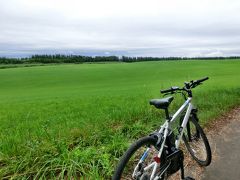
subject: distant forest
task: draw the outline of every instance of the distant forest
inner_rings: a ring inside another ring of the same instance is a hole
[[[135,57],[119,56],[121,57],[115,56],[91,56],[71,55],[66,55],[56,54],[54,55],[34,55],[30,57],[26,58],[12,58],[0,57],[0,64],[22,64],[41,63],[45,64],[50,63],[84,63],[105,62],[132,62],[151,61],[160,61],[181,60],[217,60],[240,59],[240,56],[220,57],[168,57]]]

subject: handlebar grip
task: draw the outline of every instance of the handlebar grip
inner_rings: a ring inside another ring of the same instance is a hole
[[[179,87],[176,87],[174,86],[169,89],[165,90],[160,90],[160,91],[162,94],[170,92],[172,93],[177,90],[179,90]]]
[[[209,77],[207,77],[197,80],[198,83],[200,83],[209,79]]]
[[[168,89],[166,90],[160,90],[160,91],[163,95],[165,93],[172,92],[172,89]]]

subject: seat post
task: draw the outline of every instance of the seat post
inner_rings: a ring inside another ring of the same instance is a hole
[[[170,118],[168,108],[163,109],[165,110],[166,119],[169,121],[170,121]]]

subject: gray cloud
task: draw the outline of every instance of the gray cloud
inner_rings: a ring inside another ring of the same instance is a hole
[[[65,0],[34,1],[26,0],[10,0],[8,1],[0,1],[0,56],[20,57],[38,53],[54,53],[96,55],[110,55],[149,56],[223,56],[240,55],[240,2],[234,0],[230,1],[224,0],[207,0],[198,1],[184,0],[180,3],[176,0],[172,0],[171,3],[159,0],[139,1],[133,0],[129,5],[128,1],[122,0],[115,4],[108,0],[103,0],[101,5],[98,1],[92,0],[87,5],[85,1]]]

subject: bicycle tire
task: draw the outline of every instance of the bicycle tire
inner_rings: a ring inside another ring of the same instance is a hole
[[[131,145],[129,148],[122,157],[118,164],[116,169],[112,178],[112,180],[128,179],[135,179],[131,177],[131,178],[128,177],[128,178],[123,177],[123,172],[129,162],[130,158],[142,147],[152,145],[154,148],[157,142],[157,138],[155,138],[152,136],[147,136],[142,138],[141,138]],[[164,180],[164,177],[160,179],[160,180]],[[145,178],[140,178],[143,179]],[[138,179],[137,177],[136,179]]]
[[[196,129],[196,133],[199,133],[198,136],[201,137],[204,145],[205,153],[206,158],[204,159],[200,159],[200,158],[196,156],[196,150],[193,149],[190,144],[191,142],[189,140],[188,133],[184,133],[183,136],[183,140],[187,149],[195,161],[201,166],[208,166],[211,162],[212,157],[211,150],[208,139],[207,138],[203,130],[200,125],[199,126],[198,120],[196,116],[192,114],[189,119],[189,123],[190,127],[192,125],[195,127],[192,129]],[[201,151],[203,151],[203,149],[198,150]],[[199,137],[195,137],[196,139]],[[194,141],[197,142],[198,140]]]

